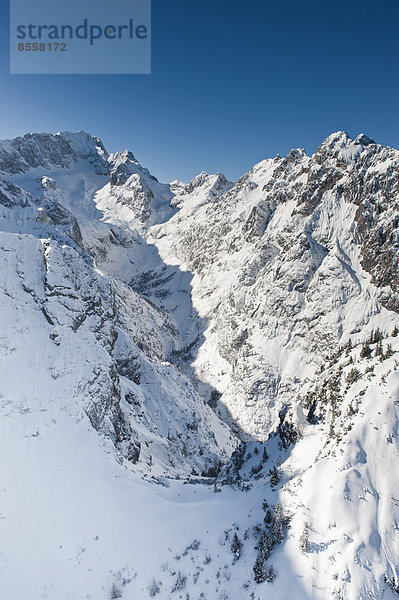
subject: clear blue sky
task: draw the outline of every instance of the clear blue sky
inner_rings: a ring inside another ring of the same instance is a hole
[[[1,0],[0,105],[0,138],[11,137],[30,131],[87,130],[101,138],[109,151],[128,149],[162,181],[176,179],[188,180],[201,170],[212,172],[220,170],[234,180],[263,158],[286,153],[293,147],[303,147],[310,153],[331,132],[342,128],[355,137],[361,131],[385,145],[399,147],[399,2],[395,0],[323,0],[286,0],[282,2],[263,0],[204,0],[198,3],[187,0],[152,0],[152,75],[108,76],[34,75],[9,75],[8,2]]]

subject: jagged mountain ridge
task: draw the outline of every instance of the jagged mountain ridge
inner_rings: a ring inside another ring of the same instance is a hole
[[[5,598],[25,597],[29,590],[52,597],[79,598],[91,594],[107,599],[127,596],[171,598],[181,590],[195,598],[269,597],[281,600],[294,590],[297,598],[392,598],[397,584],[395,533],[388,528],[399,519],[394,499],[399,497],[396,478],[388,475],[398,455],[397,414],[397,338],[391,335],[397,322],[397,220],[398,150],[383,148],[362,134],[352,141],[343,131],[329,136],[312,157],[301,150],[261,162],[234,184],[221,175],[202,173],[189,183],[160,184],[128,151],[109,155],[98,138],[65,132],[59,135],[35,134],[0,143],[0,210],[2,273],[1,390],[3,455],[30,465],[32,479],[21,469],[33,489],[48,468],[71,505],[75,506],[51,455],[62,461],[70,486],[88,514],[87,498],[100,489],[114,498],[112,506],[121,519],[97,502],[75,559],[73,552],[82,528],[57,525],[54,532],[68,540],[69,562],[59,557],[48,587],[43,580],[45,565],[30,570],[19,585],[7,578]],[[254,525],[263,518],[261,506],[265,496],[272,507],[278,499],[289,522],[284,543],[269,551],[279,577],[271,584],[254,582],[252,569],[260,541]],[[10,541],[20,524],[12,515],[14,480],[3,463],[5,528],[10,573],[17,573],[20,563]],[[214,476],[241,440],[251,440],[235,481],[238,452],[222,470],[210,490],[199,491],[162,478]],[[227,526],[242,537],[243,558],[232,563],[228,576],[219,575],[229,557],[232,532],[216,546],[208,534]],[[42,507],[63,523],[64,515],[46,504],[46,481],[20,510],[24,524],[34,509],[46,522]],[[383,335],[382,355],[373,342],[370,357],[360,357],[361,346],[377,328]],[[155,495],[135,478],[152,476],[172,487]],[[146,532],[133,509],[136,497],[153,508],[143,512]],[[56,542],[50,530],[37,555],[44,558]],[[104,538],[99,556],[89,540],[97,528]],[[166,568],[171,545],[177,554],[179,544],[188,548]],[[159,523],[161,543],[152,530],[158,509],[166,523]],[[226,490],[226,482],[244,486],[253,486],[248,492]],[[74,588],[60,593],[67,571]],[[142,557],[138,545],[148,534],[152,531]],[[116,543],[118,564],[108,553]],[[203,546],[187,539],[194,531]],[[205,543],[220,571],[208,560]],[[123,496],[112,479],[122,479]],[[255,449],[270,456],[259,462]],[[168,530],[168,518],[180,524]],[[305,522],[308,526],[308,543],[304,543]],[[86,482],[87,468],[95,471]],[[93,575],[82,573],[90,565]]]
[[[79,367],[70,365],[66,370],[70,377],[68,394],[77,397],[77,411],[84,409],[96,429],[110,435],[122,456],[157,474],[194,470],[199,473],[206,468],[209,461],[227,457],[234,445],[227,428],[220,423],[195,390],[189,380],[167,361],[169,354],[180,347],[175,325],[167,313],[152,305],[123,282],[100,273],[89,254],[84,250],[86,234],[91,215],[99,211],[85,205],[84,193],[77,212],[80,222],[70,213],[75,164],[85,161],[89,189],[99,172],[113,175],[102,146],[97,139],[78,133],[77,140],[70,134],[62,134],[49,143],[50,136],[30,136],[11,145],[20,148],[22,156],[18,169],[32,156],[31,147],[37,148],[31,165],[26,163],[22,175],[30,192],[24,191],[14,183],[3,180],[1,202],[4,244],[3,251],[18,254],[18,244],[10,242],[17,237],[24,257],[29,256],[23,248],[31,248],[34,263],[18,270],[19,279],[8,293],[12,295],[16,307],[29,301],[42,320],[54,351],[48,353],[47,371],[52,373],[63,359],[60,353],[75,353],[80,362],[88,351],[87,369],[78,377]],[[124,251],[124,245],[118,245],[116,230],[96,226],[95,220],[90,222],[96,239],[101,245],[103,232],[107,234],[111,244]],[[66,189],[59,186],[54,178],[38,175],[43,166],[57,178],[72,180]],[[65,147],[65,135],[70,147],[67,163],[63,162]],[[78,190],[87,184],[79,173],[76,182]],[[28,342],[35,346],[35,338],[29,339],[30,326],[26,323]],[[4,170],[12,159],[5,157],[1,165]],[[11,263],[5,270],[5,274],[16,271]],[[202,429],[202,425],[209,431],[209,447],[206,441],[207,435]],[[36,276],[27,273],[36,269],[41,266]],[[37,150],[42,144],[45,148],[42,156]],[[220,449],[214,435],[220,437]],[[153,395],[152,388],[155,384],[157,392]],[[35,285],[27,280],[33,277]]]
[[[165,223],[152,228],[151,235],[163,258],[193,273],[193,300],[202,317],[209,319],[207,342],[202,347],[196,362],[198,371],[220,391],[222,403],[227,406],[242,429],[261,438],[278,422],[278,412],[307,377],[313,377],[316,370],[328,357],[331,350],[349,339],[362,341],[370,330],[379,326],[389,332],[395,323],[398,249],[397,211],[398,151],[380,147],[362,134],[352,141],[346,133],[339,132],[328,137],[311,158],[302,150],[292,150],[286,158],[269,159],[258,164],[226,191],[222,189],[217,197],[204,202],[207,195],[206,183],[180,189],[173,202],[181,207],[180,211]]]

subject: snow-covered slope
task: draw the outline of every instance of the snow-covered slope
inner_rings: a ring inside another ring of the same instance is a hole
[[[389,333],[394,326],[396,302],[398,243],[397,219],[399,151],[382,148],[362,135],[353,141],[344,133],[340,132],[329,137],[311,158],[301,150],[293,150],[286,158],[262,161],[226,191],[219,183],[219,193],[209,197],[212,176],[196,178],[188,187],[179,190],[173,202],[182,208],[165,223],[153,227],[151,233],[163,259],[193,273],[193,302],[201,317],[208,320],[209,326],[195,364],[199,374],[221,392],[221,404],[227,406],[235,422],[248,434],[263,439],[278,421],[279,409],[287,403],[306,377],[312,377],[331,349],[349,339],[362,341],[367,331],[379,326]]]
[[[394,598],[399,589],[399,479],[395,471],[398,458],[398,222],[399,151],[379,146],[362,134],[354,140],[341,131],[330,136],[310,158],[302,149],[260,163],[233,184],[221,174],[200,174],[190,183],[162,184],[127,151],[108,155],[101,141],[84,132],[30,135],[0,143],[0,457],[0,563],[2,600],[148,598],[198,600],[314,598]]]
[[[36,372],[43,403],[60,401],[60,411],[67,398],[72,412],[81,417],[84,412],[95,428],[110,436],[123,457],[155,475],[200,472],[208,467],[209,461],[225,459],[234,447],[233,437],[203,400],[191,381],[169,362],[169,357],[180,348],[177,326],[169,315],[150,303],[119,279],[105,276],[85,251],[87,224],[92,214],[90,236],[100,245],[104,229],[102,221],[97,225],[99,212],[88,195],[89,183],[96,176],[98,162],[86,157],[85,169],[76,174],[75,170],[46,164],[46,176],[39,174],[38,167],[23,173],[24,180],[32,195],[4,180],[0,199],[1,223],[3,290],[2,319],[5,339],[12,340],[12,352],[5,351],[2,367],[8,375],[2,380],[4,386],[9,377],[13,396],[16,402],[29,402],[30,375]],[[72,157],[78,159],[74,146],[83,147],[81,154],[86,155],[88,142],[81,144],[82,135],[62,134],[69,140],[74,140]],[[123,244],[118,244],[110,228],[104,231],[117,247],[117,257],[128,262],[129,256]],[[26,378],[15,376],[27,360],[30,355]],[[75,202],[82,210],[77,212],[80,223],[69,211]],[[67,194],[75,188],[74,203]],[[41,160],[36,153],[35,165]],[[79,186],[83,196],[78,196]]]

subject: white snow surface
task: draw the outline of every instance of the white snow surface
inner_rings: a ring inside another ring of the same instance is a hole
[[[353,141],[344,131],[330,135],[311,158],[302,150],[261,162],[233,184],[220,173],[199,175],[190,183],[161,184],[127,151],[108,155],[101,141],[84,132],[31,135],[0,142],[0,600],[91,599],[278,600],[396,598],[399,591],[399,483],[398,472],[399,352],[397,287],[399,151],[380,147],[362,133]],[[253,568],[264,539],[273,538],[264,561],[265,581],[255,582]],[[231,549],[235,533],[241,544],[240,552]],[[267,507],[275,514],[271,525],[267,520]],[[371,335],[369,355],[363,350]]]

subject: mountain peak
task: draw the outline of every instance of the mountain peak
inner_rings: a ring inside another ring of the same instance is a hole
[[[75,154],[81,158],[87,158],[95,155],[99,155],[106,159],[108,158],[108,154],[103,143],[97,136],[93,136],[85,131],[81,130],[77,132],[64,131],[56,133],[55,135],[60,137],[68,142]]]
[[[377,143],[375,141],[363,133],[360,133],[356,138],[354,142],[355,144],[359,144],[363,146],[366,146]]]
[[[92,136],[88,132],[81,131],[76,133],[68,132],[60,132],[56,134],[46,133],[29,133],[13,139],[0,141],[0,170],[10,174],[22,174],[39,167],[49,169],[53,167],[70,169],[81,159],[89,161],[94,167],[97,174],[104,175],[108,173],[107,162],[108,155],[100,139]]]
[[[349,162],[355,160],[363,151],[367,147],[375,144],[374,140],[362,133],[359,134],[354,140],[344,131],[337,131],[327,137],[316,151],[314,156],[317,162],[323,161],[329,157]]]
[[[116,164],[131,162],[138,164],[137,160],[131,151],[127,149],[126,149],[121,152],[118,151],[114,153],[111,153],[109,156],[110,161]]]
[[[229,183],[227,179],[224,174],[220,172],[216,172],[215,174],[210,174],[204,171],[195,176],[187,186],[192,191],[193,189],[205,186],[212,186],[210,187],[219,186],[224,186]]]
[[[321,152],[324,154],[328,154],[332,155],[338,151],[342,148],[348,146],[352,140],[346,131],[338,131],[329,135],[322,143],[317,150],[315,154]]]

